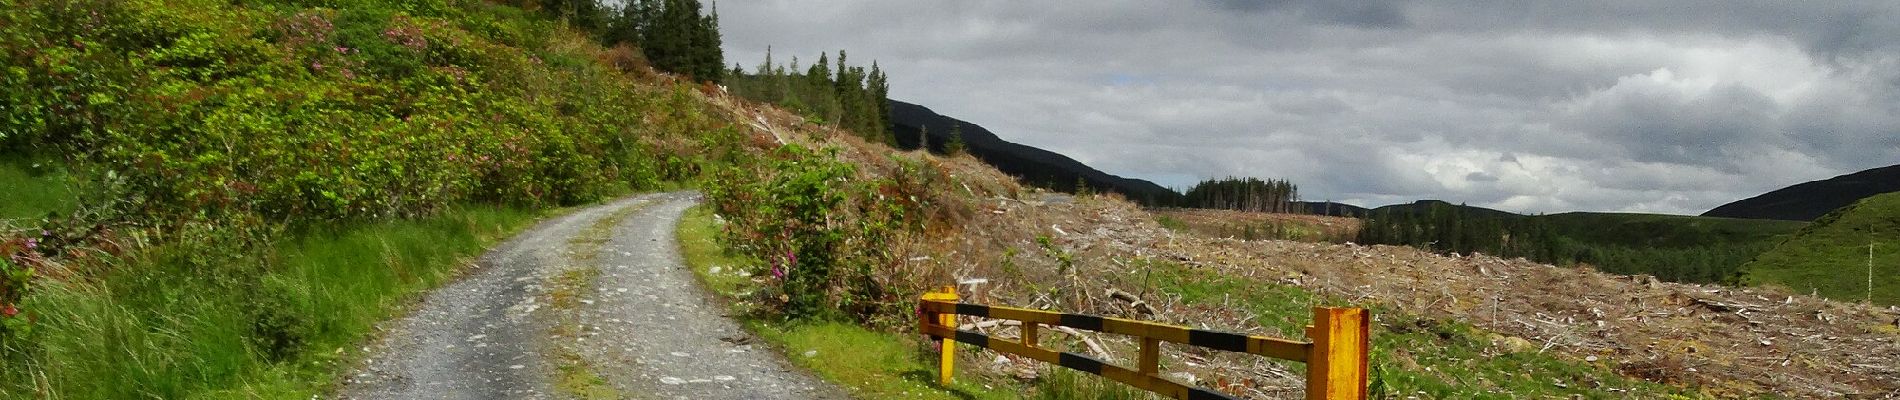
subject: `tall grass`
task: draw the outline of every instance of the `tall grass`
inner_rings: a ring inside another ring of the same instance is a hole
[[[42,313],[30,347],[11,349],[0,397],[92,398],[307,398],[322,392],[337,372],[359,356],[354,346],[366,338],[376,322],[393,316],[407,299],[450,278],[458,268],[492,242],[532,221],[536,213],[517,209],[463,207],[429,218],[299,233],[250,253],[199,245],[167,245],[141,252],[136,257],[110,262],[112,269],[93,281],[49,282],[27,300],[24,308]]]

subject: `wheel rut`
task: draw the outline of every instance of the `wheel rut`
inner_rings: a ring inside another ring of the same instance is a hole
[[[849,399],[845,392],[796,368],[771,349],[744,339],[750,336],[706,295],[680,256],[673,232],[685,210],[700,201],[697,192],[676,192],[629,197],[550,219],[500,244],[478,260],[464,276],[426,295],[408,316],[383,324],[387,334],[368,350],[372,355],[343,382],[337,396],[354,399],[552,399],[575,398],[697,399]]]

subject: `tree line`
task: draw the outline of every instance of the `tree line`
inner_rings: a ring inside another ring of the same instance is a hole
[[[1184,194],[1183,201],[1186,207],[1282,213],[1294,211],[1293,203],[1298,201],[1298,186],[1286,180],[1228,177],[1223,179],[1211,179],[1198,183]]]
[[[846,51],[837,51],[835,64],[828,53],[822,53],[816,61],[802,67],[795,56],[788,65],[776,63],[769,48],[765,60],[749,73],[739,64],[726,66],[722,52],[717,10],[707,8],[698,0],[629,0],[617,8],[595,0],[554,0],[543,3],[532,3],[520,5],[561,19],[571,26],[590,33],[604,45],[634,47],[647,64],[661,71],[688,76],[695,80],[723,84],[734,94],[756,101],[772,104],[797,112],[814,122],[836,126],[872,141],[894,146],[897,142],[889,128],[888,78],[874,61],[869,67],[849,65]]]
[[[717,83],[723,82],[725,69],[717,11],[706,7],[698,0],[627,0],[617,8],[595,0],[555,0],[539,3],[529,0],[522,7],[548,14],[567,22],[569,26],[588,32],[605,46],[628,45],[637,47],[646,62],[657,70],[688,76],[695,80]]]
[[[801,69],[799,60],[794,56],[787,64],[778,64],[769,47],[765,59],[749,73],[736,64],[727,73],[726,85],[732,93],[752,100],[776,105],[799,113],[812,122],[832,125],[848,130],[870,141],[896,147],[896,138],[890,128],[889,87],[888,78],[874,60],[869,67],[849,65],[847,51],[839,50],[835,64],[830,60],[830,54],[822,52],[816,61]]]
[[[1620,274],[1648,274],[1669,282],[1718,283],[1733,281],[1743,264],[1773,246],[1773,242],[1721,241],[1687,245],[1663,246],[1600,242],[1580,239],[1558,227],[1538,216],[1480,214],[1461,207],[1441,205],[1422,209],[1376,210],[1364,218],[1355,242],[1363,244],[1380,244],[1409,246],[1440,253],[1485,254],[1509,258],[1518,256],[1532,261],[1556,265],[1588,264],[1604,272]],[[1654,236],[1646,232],[1629,232],[1633,236]]]

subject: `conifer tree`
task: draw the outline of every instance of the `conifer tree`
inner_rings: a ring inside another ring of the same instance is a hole
[[[953,156],[963,154],[966,150],[966,145],[964,141],[962,131],[959,124],[953,124],[951,130],[949,137],[946,142],[945,147],[945,153]]]

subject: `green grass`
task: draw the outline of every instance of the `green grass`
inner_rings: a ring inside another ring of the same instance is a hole
[[[1493,344],[1495,337],[1467,324],[1403,314],[1372,306],[1374,315],[1373,348],[1370,363],[1374,369],[1371,385],[1376,398],[1416,396],[1437,399],[1572,398],[1664,398],[1691,394],[1683,390],[1618,375],[1607,362],[1586,363],[1531,351],[1516,351]],[[1184,304],[1219,305],[1248,312],[1270,335],[1303,340],[1303,327],[1311,322],[1311,305],[1342,303],[1321,298],[1298,287],[1256,282],[1169,263],[1150,263],[1156,288],[1179,296]],[[1304,374],[1304,366],[1298,363],[1281,363],[1297,374]],[[1608,392],[1607,388],[1624,389],[1621,393]]]
[[[1779,285],[1800,293],[1814,292],[1828,298],[1845,301],[1860,301],[1868,297],[1868,245],[1873,244],[1874,285],[1871,293],[1873,302],[1882,305],[1900,304],[1900,193],[1891,193],[1868,198],[1824,216],[1808,227],[1743,267],[1744,282],[1753,285]]]
[[[1186,223],[1170,216],[1164,215],[1158,215],[1156,218],[1156,222],[1164,228],[1174,231],[1187,231],[1189,227]]]
[[[0,220],[31,220],[45,217],[50,213],[66,214],[71,212],[77,203],[77,193],[72,187],[72,182],[65,170],[51,162],[35,161],[25,156],[0,155],[0,188],[7,188],[0,191]]]
[[[393,317],[415,294],[439,285],[490,244],[533,221],[537,213],[515,209],[461,207],[431,218],[307,232],[266,245],[256,253],[238,253],[212,240],[160,246],[116,262],[96,281],[47,282],[26,300],[23,308],[40,316],[30,346],[9,351],[0,398],[309,398],[320,393],[360,356],[355,348],[373,332],[374,323]]]

